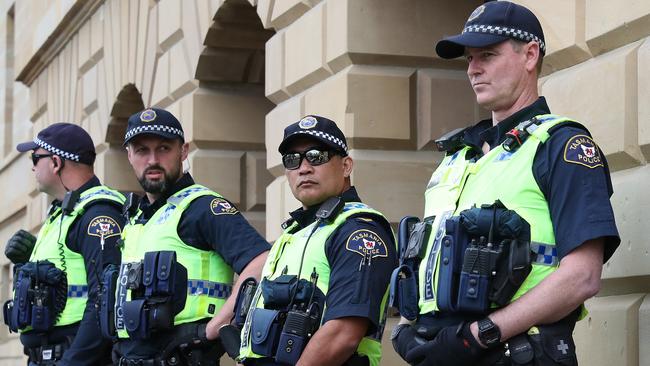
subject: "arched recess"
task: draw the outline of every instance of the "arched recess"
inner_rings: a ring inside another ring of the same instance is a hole
[[[122,145],[124,140],[128,118],[133,114],[144,109],[144,105],[141,94],[134,84],[130,83],[123,87],[117,96],[110,113],[110,121],[107,128],[105,140],[108,146],[107,151],[102,155],[103,159],[103,182],[109,186],[122,191],[141,191],[141,187],[137,181],[129,164],[126,152]]]
[[[274,35],[273,31],[264,29],[255,8],[246,0],[226,0],[218,10],[204,40],[205,47],[198,60],[195,77],[199,82],[199,88],[193,93],[191,139],[192,151],[189,158],[193,176],[197,181],[213,188],[235,203],[256,229],[263,234],[265,230],[265,215],[266,187],[273,179],[266,169],[265,135],[265,116],[275,105],[264,96],[265,42]]]

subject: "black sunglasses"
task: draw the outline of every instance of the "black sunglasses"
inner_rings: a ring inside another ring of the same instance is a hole
[[[315,166],[321,165],[329,162],[331,158],[337,154],[336,152],[328,150],[320,150],[316,148],[312,148],[308,150],[303,152],[286,153],[282,156],[282,160],[284,167],[288,170],[294,170],[299,168],[302,162],[304,157],[310,165]]]
[[[54,156],[54,154],[46,154],[48,153],[42,154],[38,154],[33,152],[31,155],[31,159],[34,166],[37,165],[38,162],[41,158]]]

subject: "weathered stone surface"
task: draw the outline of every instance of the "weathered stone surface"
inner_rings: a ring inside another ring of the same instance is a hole
[[[470,85],[465,71],[422,69],[417,72],[417,148],[424,150],[433,150],[433,140],[454,129],[468,126],[481,119],[489,116],[488,112],[477,105],[474,93]],[[465,108],[449,108],[456,103],[466,106]]]
[[[281,0],[279,1],[275,1],[272,12],[271,19],[271,26],[276,29],[281,29],[294,22],[310,9],[310,8],[306,1],[302,0]]]
[[[598,297],[587,301],[586,306],[590,313],[584,320],[578,322],[574,331],[579,364],[590,365],[615,365],[634,366],[638,365],[639,339],[639,308],[646,294],[630,294],[618,296]]]
[[[191,152],[188,159],[190,161],[191,173],[197,182],[206,186],[216,191],[235,204],[239,206],[242,201],[240,185],[240,180],[242,176],[242,161],[245,153],[238,151],[207,150],[202,149]]]
[[[585,24],[587,44],[592,53],[596,55],[612,50],[650,35],[650,2],[644,1],[627,1],[623,3],[617,3],[605,0],[591,0],[585,2],[586,10]]]
[[[285,127],[292,123],[300,120],[305,113],[302,107],[303,102],[303,98],[299,96],[290,99],[278,105],[266,115],[265,130],[265,136],[267,155],[267,168],[273,176],[277,177],[284,174],[284,169],[282,165],[281,157],[277,150],[283,138],[283,132]]]
[[[607,156],[611,169],[615,170],[624,169],[639,165],[643,159],[639,147],[636,104],[637,100],[636,67],[638,42],[621,48],[590,61],[552,75],[543,84],[541,93],[547,96],[551,109],[554,113],[570,116],[588,127],[599,145]]]
[[[265,67],[266,71],[265,76],[265,95],[272,101],[277,104],[285,100],[290,96],[286,89],[285,80],[285,32],[279,32],[268,40],[266,44],[265,60],[266,64]]]
[[[143,191],[137,180],[134,172],[128,160],[126,150],[122,147],[118,145],[108,147],[97,157],[96,170],[97,174],[101,177],[103,183],[115,189],[122,191]]]
[[[639,309],[639,336],[638,340],[639,348],[639,365],[650,365],[650,349],[646,345],[650,344],[650,297],[646,295]]]
[[[266,152],[247,152],[245,159],[245,170],[246,174],[245,179],[245,186],[246,190],[245,201],[245,205],[241,208],[246,211],[255,210],[263,210],[266,202],[266,186],[273,180],[273,176],[266,170]]]
[[[646,102],[650,100],[650,69],[648,66],[650,63],[650,37],[648,37],[638,49],[637,72],[638,79],[637,84],[637,90],[638,100],[637,104],[638,112],[638,128],[639,144],[646,160],[650,160],[650,103]]]

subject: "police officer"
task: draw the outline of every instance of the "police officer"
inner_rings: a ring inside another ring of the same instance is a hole
[[[470,15],[461,34],[437,42],[436,51],[440,57],[448,59],[464,56],[468,63],[467,74],[479,104],[493,113],[491,118],[441,138],[437,143],[447,154],[432,176],[426,191],[425,220],[431,224],[430,238],[417,272],[419,283],[418,313],[414,327],[405,322],[394,329],[392,337],[395,350],[411,365],[577,365],[572,332],[576,321],[586,315],[582,303],[599,292],[602,264],[608,260],[620,242],[610,201],[612,190],[607,161],[585,127],[567,118],[551,114],[544,97],[538,97],[538,78],[546,46],[541,26],[535,15],[525,7],[506,1],[493,1],[480,6]],[[495,254],[498,243],[511,245],[509,253],[517,253],[523,239],[527,244],[523,256],[508,257],[523,266],[506,265],[494,268],[496,275],[472,266],[472,253]],[[511,273],[518,283],[505,293],[509,296],[497,307],[495,294],[481,287],[481,281],[497,281],[499,272]],[[503,213],[517,220],[517,235],[497,232],[507,227],[493,219]],[[455,269],[447,269],[456,265],[446,246],[452,246],[464,256]],[[490,305],[482,312],[476,310],[481,299]],[[532,262],[528,267],[528,245],[533,253]],[[529,267],[531,272],[521,277],[520,269]],[[510,347],[507,358],[503,351],[505,343]],[[464,236],[476,241],[458,240]],[[503,234],[503,241],[492,240]],[[473,229],[467,222],[478,223]],[[459,222],[463,229],[454,229]]]
[[[13,309],[5,312],[10,328],[21,332],[20,338],[31,365],[95,365],[110,364],[110,343],[102,339],[97,328],[97,315],[95,308],[98,290],[98,276],[103,265],[119,262],[119,251],[115,245],[122,231],[121,207],[125,199],[121,194],[101,184],[93,171],[95,156],[94,144],[89,134],[80,127],[69,123],[56,123],[40,131],[34,140],[16,145],[19,152],[32,151],[33,170],[39,190],[55,198],[37,237],[24,230],[17,232],[6,245],[5,254],[15,265]]]
[[[195,182],[189,173],[183,173],[182,163],[188,156],[189,144],[185,142],[183,129],[179,121],[168,111],[156,107],[133,114],[129,119],[124,143],[128,153],[128,158],[145,193],[138,205],[131,196],[125,209],[129,221],[123,232],[122,264],[117,283],[115,312],[114,312],[117,340],[114,350],[114,363],[121,365],[173,364],[178,365],[218,365],[223,350],[216,340],[219,328],[230,321],[233,313],[234,297],[229,297],[232,291],[233,271],[239,274],[241,279],[258,276],[270,246],[251,226],[233,204],[217,193]]]
[[[284,129],[284,138],[279,148],[289,185],[294,196],[302,203],[302,207],[290,213],[291,218],[283,224],[284,232],[273,245],[263,272],[263,279],[243,329],[239,359],[246,365],[282,365],[286,364],[309,365],[378,365],[381,357],[380,341],[385,322],[387,288],[390,274],[396,263],[395,243],[388,221],[381,213],[362,203],[350,181],[354,161],[347,153],[348,148],[345,136],[332,120],[318,116],[308,116]],[[286,290],[287,297],[280,296],[282,284],[297,281],[299,289]],[[316,331],[298,320],[302,327],[295,327],[296,319],[306,319],[305,308],[311,317],[310,326],[319,327]],[[300,290],[301,283],[311,290],[307,291]],[[296,292],[307,294],[300,299]],[[282,319],[286,314],[286,322],[272,319]]]

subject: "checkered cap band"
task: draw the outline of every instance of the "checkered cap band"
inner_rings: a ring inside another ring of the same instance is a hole
[[[498,26],[486,25],[471,25],[464,28],[462,33],[478,33],[498,35],[504,36],[517,39],[526,42],[534,41],[538,43],[540,47],[541,52],[545,54],[546,52],[546,47],[544,42],[537,36],[529,32],[514,28],[502,27]]]
[[[540,265],[553,266],[559,266],[559,260],[557,254],[557,249],[554,245],[532,242],[531,245],[531,251],[536,254],[535,263]]]
[[[88,296],[88,286],[86,285],[69,285],[68,288],[67,297],[70,298],[84,298]]]
[[[153,132],[151,131],[165,132],[177,135],[182,138],[184,138],[184,134],[182,130],[173,127],[162,125],[148,125],[144,126],[139,126],[132,129],[127,132],[125,136],[125,141],[129,139],[133,136],[139,134],[143,132]]]
[[[34,138],[33,142],[42,148],[48,151],[65,159],[77,162],[79,162],[80,158],[79,154],[74,154],[63,150],[53,146],[42,140],[38,138]]]
[[[332,142],[337,145],[346,152],[348,151],[347,145],[339,138],[330,134],[321,131],[311,130],[300,130],[293,133],[296,134],[307,134],[325,139]]]
[[[197,296],[204,295],[210,297],[224,299],[228,298],[232,292],[232,286],[228,284],[209,281],[204,280],[200,280],[190,279],[188,282],[188,295],[193,296]]]

